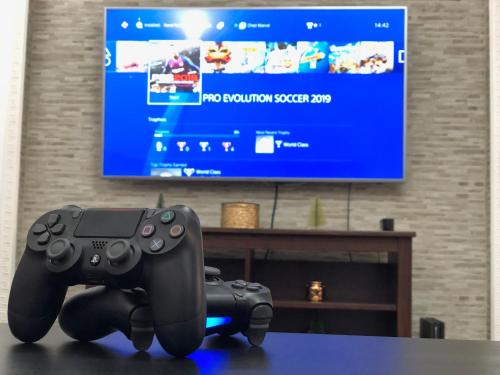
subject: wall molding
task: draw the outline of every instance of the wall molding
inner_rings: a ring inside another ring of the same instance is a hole
[[[491,266],[490,289],[490,334],[492,340],[500,340],[500,106],[500,0],[489,0],[490,26],[490,185],[490,231],[491,251],[490,262]]]
[[[0,43],[2,47],[0,63],[0,249],[1,253],[0,262],[0,320],[5,322],[9,291],[15,265],[18,210],[19,180],[20,176],[21,142],[23,114],[24,86],[29,0],[16,0],[9,3],[0,14]]]

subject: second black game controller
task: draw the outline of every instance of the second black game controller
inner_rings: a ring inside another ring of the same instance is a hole
[[[147,293],[143,289],[121,290],[101,286],[86,290],[72,297],[64,304],[59,317],[59,323],[64,332],[73,338],[82,341],[91,341],[99,339],[115,331],[120,331],[131,340],[136,350],[147,350],[151,344],[154,336],[153,319],[149,305]],[[271,294],[269,289],[257,283],[248,283],[242,280],[226,282],[220,279],[220,271],[212,267],[205,267],[207,300],[207,308],[206,335],[217,333],[223,335],[231,335],[241,332],[246,336],[250,344],[256,346],[260,345],[264,339],[273,315]]]
[[[31,227],[28,234],[26,248],[15,273],[8,303],[8,324],[13,335],[23,342],[35,342],[44,336],[52,326],[62,307],[68,286],[80,284],[104,285],[115,289],[143,288],[148,293],[148,305],[153,324],[153,330],[164,349],[175,356],[184,356],[196,350],[202,342],[205,332],[206,310],[206,297],[204,277],[204,262],[200,222],[195,212],[185,206],[175,206],[165,209],[84,209],[74,206],[67,206],[62,209],[49,212],[40,217]]]

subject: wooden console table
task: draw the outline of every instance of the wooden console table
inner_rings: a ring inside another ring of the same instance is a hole
[[[307,310],[322,314],[326,332],[337,333],[410,337],[411,333],[412,240],[415,232],[381,232],[257,229],[203,228],[203,238],[208,264],[221,267],[226,280],[237,278],[260,282],[272,289],[276,314],[271,330],[298,332],[307,331],[308,323],[304,317]],[[317,261],[313,259],[322,252],[377,253],[388,253],[387,261],[366,263],[329,261]],[[290,259],[277,260],[255,259],[255,250],[264,250],[288,252],[299,251],[311,253],[311,261],[301,261]],[[324,302],[314,303],[306,300],[305,284],[312,280],[321,280],[326,285]],[[213,249],[231,252],[233,257],[211,259],[211,253]],[[234,258],[235,254],[240,254],[240,258]]]

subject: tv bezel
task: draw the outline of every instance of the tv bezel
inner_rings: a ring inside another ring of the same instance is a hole
[[[180,7],[152,7],[113,6],[109,7],[104,7],[103,28],[102,63],[102,98],[101,131],[101,177],[105,179],[174,181],[235,182],[266,182],[285,183],[289,182],[296,183],[382,183],[401,184],[407,181],[406,155],[407,143],[407,87],[408,53],[408,6],[318,6],[266,7],[196,7],[192,6]],[[403,174],[402,178],[387,179],[379,178],[375,179],[357,178],[300,178],[278,177],[199,177],[177,176],[173,177],[122,175],[108,175],[104,174],[104,143],[105,121],[105,99],[106,81],[105,50],[106,52],[107,11],[112,9],[157,10],[239,10],[330,10],[335,9],[348,10],[375,9],[400,10],[404,10],[404,38],[405,52],[403,94]]]

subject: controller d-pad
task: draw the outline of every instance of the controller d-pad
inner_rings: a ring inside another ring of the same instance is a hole
[[[32,233],[35,235],[38,235],[43,233],[47,231],[47,229],[45,225],[38,223],[34,225],[32,229]]]
[[[59,235],[63,233],[65,229],[65,224],[60,223],[55,225],[54,225],[51,229],[52,234],[57,235]]]
[[[57,224],[60,218],[60,215],[58,214],[50,214],[48,218],[47,223],[49,227],[53,227],[56,223]]]
[[[49,242],[50,238],[50,233],[48,232],[44,232],[38,237],[37,242],[40,245],[45,245]]]

